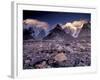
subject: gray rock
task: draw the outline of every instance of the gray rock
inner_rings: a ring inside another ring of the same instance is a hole
[[[30,62],[30,60],[25,60],[25,64],[29,64]]]
[[[73,47],[67,46],[66,49],[68,52],[69,50],[71,54],[72,53],[75,51],[71,48]]]

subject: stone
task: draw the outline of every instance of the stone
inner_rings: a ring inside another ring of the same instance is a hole
[[[69,53],[73,53],[75,51],[70,47],[68,47],[70,46],[66,47],[66,50],[71,52]]]
[[[51,64],[56,62],[52,59],[49,59],[48,62],[48,64]]]
[[[78,47],[84,50],[85,48],[82,44],[78,43],[77,42],[77,47]]]
[[[87,46],[91,47],[91,43],[87,43]]]
[[[61,45],[57,44],[56,43],[56,47],[58,51],[64,50],[63,49],[63,47]]]
[[[48,67],[46,63],[46,61],[41,62],[40,64],[36,64],[35,67],[38,68],[44,68]]]
[[[29,64],[30,62],[30,60],[25,60],[25,64]]]
[[[87,41],[85,40],[81,40],[82,43],[85,43]]]
[[[67,58],[63,52],[59,53],[54,57],[55,61],[61,62],[67,60]]]

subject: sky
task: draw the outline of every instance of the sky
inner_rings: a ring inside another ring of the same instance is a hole
[[[49,24],[49,28],[50,27],[58,23],[65,24],[67,22],[71,22],[76,20],[85,19],[89,21],[91,20],[91,14],[89,13],[78,13],[72,12],[74,13],[70,12],[72,13],[68,12],[58,12],[44,11],[35,11],[31,10],[33,11],[29,10],[23,10],[23,20],[28,19],[36,19],[40,21],[47,22]]]

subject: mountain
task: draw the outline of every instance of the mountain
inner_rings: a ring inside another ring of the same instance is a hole
[[[24,26],[23,31],[23,39],[26,40],[31,39],[35,40],[39,40],[43,39],[44,36],[45,38],[46,34],[46,30],[42,29],[44,28],[33,26],[26,26],[28,25]]]
[[[70,34],[66,34],[66,33],[58,23],[56,26],[56,27],[53,28],[46,37],[43,38],[43,40],[72,40],[73,38]]]
[[[46,31],[42,29],[37,36],[38,36],[38,39],[43,39],[46,35]]]
[[[84,24],[83,27],[80,32],[78,36],[79,40],[80,38],[84,38],[87,39],[85,38],[89,39],[87,38],[91,39],[91,23],[87,22],[89,23]]]
[[[23,29],[23,40],[34,39],[35,39],[32,35],[32,33],[34,33],[33,29],[32,31],[31,28],[27,29]]]
[[[72,35],[66,32],[65,29],[62,29],[61,25],[57,24],[55,27],[48,32],[48,30],[46,30],[40,27],[32,26],[24,26],[23,31],[23,39],[26,40],[30,39],[37,40],[72,40],[76,39],[72,37]],[[90,23],[86,23],[85,25],[84,23],[84,26],[81,30],[78,36],[79,39],[81,36],[87,36],[85,35],[89,36],[88,35],[90,36],[91,29],[90,31],[91,27],[91,24]]]
[[[83,29],[91,29],[91,23],[89,22],[83,25]]]

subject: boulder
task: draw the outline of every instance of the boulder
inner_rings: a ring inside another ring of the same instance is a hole
[[[54,57],[55,62],[56,61],[61,62],[67,60],[67,58],[63,52],[59,53]]]
[[[46,63],[46,61],[41,62],[40,64],[36,64],[35,67],[38,68],[47,68],[48,67]]]
[[[25,60],[25,64],[29,64],[30,62],[30,60]]]
[[[74,51],[70,46],[67,46],[66,49],[68,51],[71,53],[75,52]]]
[[[82,44],[78,43],[77,42],[77,47],[79,47],[79,48],[84,50],[85,48]]]

